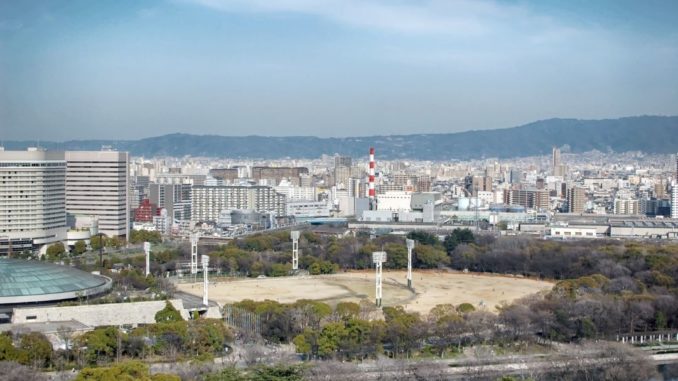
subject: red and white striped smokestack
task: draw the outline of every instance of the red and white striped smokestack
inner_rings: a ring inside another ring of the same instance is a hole
[[[370,210],[376,209],[375,200],[375,186],[374,182],[375,178],[375,149],[371,146],[369,153],[369,180],[368,184],[369,188],[369,194]]]

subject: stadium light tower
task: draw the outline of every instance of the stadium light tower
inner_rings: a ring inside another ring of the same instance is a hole
[[[292,261],[292,269],[294,270],[298,270],[298,241],[300,236],[300,232],[298,231],[291,231],[291,238],[293,241],[292,256],[293,254]]]
[[[208,306],[208,274],[209,256],[207,255],[203,255],[202,254],[201,259],[203,274],[203,305]]]
[[[415,243],[415,241],[411,239],[406,239],[406,244],[408,252],[408,257],[407,278],[408,288],[412,289],[412,253]]]
[[[190,271],[193,275],[197,274],[198,270],[198,246],[199,236],[198,232],[193,234],[192,233],[190,238],[191,244],[191,258]]]
[[[144,247],[146,265],[146,269],[145,271],[146,277],[148,277],[150,273],[150,256],[151,246],[150,242],[144,242],[143,249]]]
[[[376,293],[375,291],[376,299],[376,306],[381,308],[382,302],[382,265],[387,259],[387,253],[383,251],[373,252],[373,262],[375,263],[376,271]]]

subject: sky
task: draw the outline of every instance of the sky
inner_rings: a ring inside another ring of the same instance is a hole
[[[553,117],[595,119],[640,115],[678,115],[678,1],[576,0],[561,1],[411,0],[115,0],[24,1],[0,0],[0,140],[134,139],[179,132],[195,134],[289,136],[310,135],[328,137],[451,132],[510,127]]]

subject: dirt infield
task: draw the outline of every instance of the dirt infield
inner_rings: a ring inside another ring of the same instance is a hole
[[[463,303],[470,303],[477,307],[493,311],[500,302],[507,302],[551,288],[553,284],[548,282],[514,277],[426,271],[414,271],[413,276],[414,292],[407,289],[406,272],[401,271],[384,272],[383,299],[383,306],[402,305],[408,310],[426,313],[437,304],[450,303],[456,305]],[[373,271],[363,271],[331,275],[256,279],[232,279],[213,281],[210,285],[209,298],[221,304],[226,304],[246,299],[259,300],[272,299],[286,304],[300,299],[321,300],[333,305],[340,301],[358,301],[365,299],[374,300],[375,288]],[[178,290],[201,296],[202,284],[198,284],[178,284]]]

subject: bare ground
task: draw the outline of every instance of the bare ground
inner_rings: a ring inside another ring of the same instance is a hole
[[[407,310],[426,313],[437,304],[449,303],[456,305],[463,303],[469,303],[479,308],[495,311],[495,307],[503,302],[509,302],[528,295],[551,289],[553,284],[549,282],[517,277],[430,271],[413,271],[413,283],[414,291],[407,289],[406,271],[385,271],[383,275],[383,306],[403,305]],[[239,301],[244,299],[261,300],[269,299],[285,303],[290,303],[300,299],[310,299],[323,301],[333,305],[340,301],[352,301],[357,302],[363,299],[374,300],[375,290],[375,275],[373,271],[358,271],[331,275],[268,278],[260,279],[224,278],[211,282],[208,297],[222,305]],[[198,295],[202,295],[202,283],[177,285],[180,291]]]

